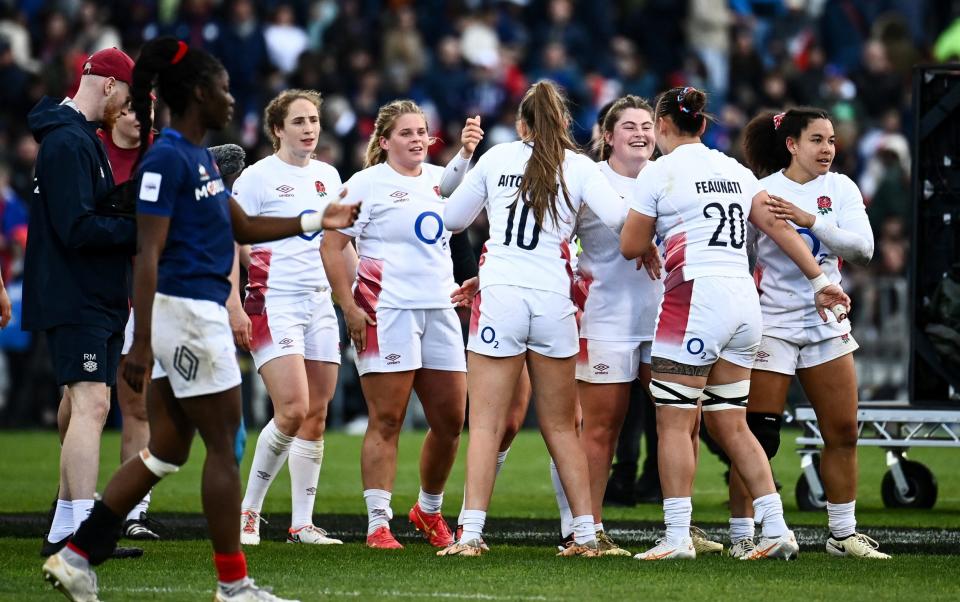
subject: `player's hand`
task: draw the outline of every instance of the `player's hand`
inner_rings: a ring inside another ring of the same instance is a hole
[[[815,302],[818,314],[825,323],[828,319],[827,312],[837,308],[843,308],[841,315],[834,315],[839,323],[850,312],[851,306],[851,301],[849,297],[838,284],[831,284],[823,289],[815,295]]]
[[[813,226],[816,219],[815,216],[800,209],[787,200],[775,195],[769,195],[766,203],[770,208],[771,212],[779,219],[787,220],[792,222],[802,228],[809,228]]]
[[[0,328],[5,328],[9,323],[12,318],[12,304],[6,289],[1,283],[0,285]]]
[[[347,189],[344,187],[340,192],[337,201],[328,204],[322,216],[322,227],[325,229],[338,229],[350,227],[355,221],[359,215],[361,207],[361,203],[351,204],[343,204],[339,203],[347,196]]]
[[[461,286],[454,291],[450,296],[453,304],[458,307],[470,307],[479,287],[479,280],[477,276],[464,281]]]
[[[354,304],[353,307],[348,309],[345,314],[345,318],[347,325],[348,334],[358,354],[363,352],[366,348],[367,326],[376,326],[376,321],[365,310]]]
[[[477,116],[468,118],[462,131],[461,136],[461,142],[464,148],[460,151],[463,158],[470,158],[483,138],[484,133],[480,126],[481,119],[478,114]]]
[[[121,365],[123,378],[135,393],[142,393],[146,385],[149,381],[153,365],[153,356],[150,341],[135,335],[130,351],[125,357]]]
[[[250,351],[252,335],[252,321],[241,306],[233,305],[228,305],[228,312],[230,327],[237,347],[246,351]]]
[[[636,260],[636,268],[638,271],[642,269],[646,270],[651,280],[657,280],[661,278],[662,270],[662,263],[658,248],[655,244],[651,243],[650,248],[638,258]]]

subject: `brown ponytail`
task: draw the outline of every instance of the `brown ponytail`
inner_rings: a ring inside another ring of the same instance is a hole
[[[689,135],[697,135],[707,119],[712,120],[712,116],[708,115],[705,111],[707,96],[705,92],[696,88],[688,86],[689,87],[676,87],[662,93],[659,98],[656,109],[656,117],[670,117],[681,133]]]

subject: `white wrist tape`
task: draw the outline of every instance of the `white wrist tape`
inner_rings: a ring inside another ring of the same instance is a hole
[[[306,234],[322,230],[323,214],[315,212],[303,213],[300,218],[301,231]]]
[[[829,279],[822,271],[819,275],[812,279],[808,279],[813,288],[815,294],[820,292],[823,289],[830,285],[831,283]]]

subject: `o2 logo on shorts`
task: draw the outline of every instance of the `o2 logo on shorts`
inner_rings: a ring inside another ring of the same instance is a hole
[[[496,340],[496,334],[494,329],[489,326],[485,326],[480,332],[480,337],[481,341],[487,344],[492,344],[495,349],[499,349],[499,341]]]
[[[427,211],[420,214],[416,219],[414,228],[417,238],[426,244],[434,245],[443,236],[444,228],[442,218],[438,213],[431,211]],[[435,221],[436,223],[431,225],[427,230],[432,233],[435,226],[436,229],[434,234],[424,234],[424,223],[429,218],[431,222]]]
[[[706,359],[706,352],[704,351],[705,345],[702,339],[698,338],[693,338],[688,341],[686,345],[686,349],[690,354],[695,355],[699,355],[701,359]]]
[[[323,230],[318,230],[310,234],[301,233],[297,236],[307,241],[313,241]],[[316,211],[311,209],[307,209],[300,213],[298,217],[311,213],[317,213]]]

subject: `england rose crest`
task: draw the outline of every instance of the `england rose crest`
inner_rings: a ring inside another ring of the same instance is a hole
[[[819,214],[824,215],[827,213],[832,212],[832,200],[827,196],[820,196],[817,200],[817,205]]]
[[[439,198],[443,199],[447,198],[442,195],[439,184],[432,187],[434,191]]]
[[[319,181],[315,181],[315,188],[318,196],[322,197],[326,197],[326,191],[325,186],[323,182]]]

